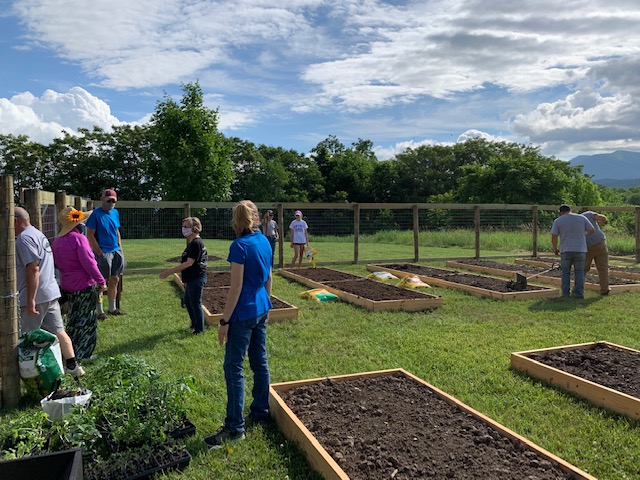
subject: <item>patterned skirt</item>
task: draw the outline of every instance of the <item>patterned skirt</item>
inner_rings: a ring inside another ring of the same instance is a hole
[[[97,340],[97,320],[96,309],[97,297],[96,284],[83,290],[75,292],[62,291],[68,297],[68,311],[66,321],[66,331],[71,339],[77,360],[89,358],[92,354],[95,348]]]

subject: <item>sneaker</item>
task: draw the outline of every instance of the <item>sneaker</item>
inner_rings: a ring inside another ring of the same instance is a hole
[[[104,313],[100,313],[102,314],[98,314],[97,319],[101,321],[106,320],[107,318],[106,314]]]
[[[122,315],[127,315],[127,313],[122,311],[118,309],[112,311],[108,311],[108,314],[111,315],[117,316]]]
[[[73,367],[65,367],[65,373],[77,378],[77,377],[81,377],[85,375],[85,371],[84,370],[80,364],[76,363]]]
[[[605,296],[609,295],[610,291],[609,289],[608,291],[602,292],[600,294],[601,296]]]
[[[209,436],[204,439],[205,444],[211,449],[221,448],[224,443],[233,442],[245,439],[245,435],[244,432],[235,432],[231,430],[228,427],[224,426],[214,435]]]
[[[254,419],[254,417],[249,414],[244,419],[245,425],[245,430],[253,429],[254,428],[258,426],[262,426],[267,424],[268,420],[260,420]]]

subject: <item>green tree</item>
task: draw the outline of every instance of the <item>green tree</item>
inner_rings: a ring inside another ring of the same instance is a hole
[[[10,134],[6,135],[0,134],[0,173],[13,176],[14,184],[14,190],[17,195],[21,188],[43,188],[43,179],[46,178],[46,147],[36,142],[31,142],[27,136],[23,135],[15,136]]]
[[[182,85],[183,95],[180,105],[165,93],[164,99],[158,103],[151,120],[154,134],[154,147],[158,157],[158,165],[159,179],[162,186],[162,197],[166,200],[186,200],[219,201],[229,200],[231,192],[232,173],[231,144],[218,129],[218,111],[209,109],[203,105],[203,94],[198,82]]]

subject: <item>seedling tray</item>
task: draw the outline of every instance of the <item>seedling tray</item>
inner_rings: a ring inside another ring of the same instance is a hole
[[[587,351],[593,349],[602,344],[636,353],[640,356],[640,351],[606,342],[592,342],[587,343],[561,346],[543,349],[515,352],[511,354],[510,359],[511,368],[548,383],[559,388],[572,393],[596,405],[636,420],[640,420],[640,398],[635,397],[550,366],[530,358],[531,355],[573,350],[582,350]]]
[[[498,300],[520,300],[544,298],[559,297],[559,291],[554,288],[547,288],[541,287],[536,290],[505,292],[497,291],[450,281],[422,274],[406,271],[401,271],[382,264],[370,265],[366,268],[371,271],[386,271],[400,277],[410,274],[418,276],[422,281],[431,285],[463,291],[472,295],[491,298]],[[408,264],[419,268],[423,266],[416,264]],[[452,274],[456,272],[451,270]]]
[[[511,443],[518,445],[524,450],[532,451],[540,457],[554,464],[571,478],[596,480],[595,478],[540,447],[449,395],[408,372],[402,369],[393,369],[314,379],[272,384],[270,388],[270,412],[286,438],[294,442],[302,449],[312,467],[326,479],[332,480],[337,479],[344,480],[350,478],[338,463],[285,402],[284,397],[289,390],[296,388],[320,383],[329,380],[335,383],[358,379],[398,375],[403,375],[408,381],[417,383],[417,389],[426,388],[441,401],[445,402],[465,416],[471,417],[472,424],[484,424],[482,428],[488,428],[500,437],[509,439]],[[426,402],[425,404],[416,404],[414,409],[437,412],[437,403]],[[398,426],[397,435],[393,436],[414,435],[403,431],[403,426]],[[334,434],[342,439],[346,438],[351,432],[341,431]],[[453,434],[449,437],[454,443],[458,435]],[[381,408],[393,408],[393,405],[387,405]],[[362,415],[375,415],[375,413],[363,413]],[[385,401],[381,400],[383,406]]]

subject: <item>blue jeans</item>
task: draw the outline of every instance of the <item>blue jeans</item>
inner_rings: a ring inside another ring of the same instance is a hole
[[[274,264],[275,251],[276,241],[275,236],[269,236],[267,238],[271,247],[272,252],[271,265],[273,268]]]
[[[257,421],[267,421],[269,413],[269,394],[270,374],[268,364],[266,348],[266,321],[268,316],[268,312],[256,318],[243,321],[232,321],[229,326],[224,361],[224,369],[227,392],[227,403],[225,424],[232,432],[244,431],[244,420],[245,386],[243,370],[244,357],[248,353],[250,366],[254,375],[254,383],[252,392],[253,400],[250,407],[250,416]]]
[[[584,298],[584,276],[586,252],[563,252],[561,255],[561,263],[562,279],[561,286],[562,296],[566,297],[570,296],[570,287],[571,267],[573,264],[574,272],[574,289],[573,293],[576,298]]]
[[[191,320],[191,327],[195,333],[202,333],[204,330],[204,313],[202,307],[202,294],[204,286],[207,281],[207,275],[203,275],[192,281],[185,284],[184,302]]]

